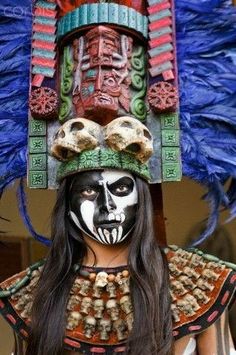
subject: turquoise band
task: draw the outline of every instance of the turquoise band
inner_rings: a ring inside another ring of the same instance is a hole
[[[62,162],[59,167],[57,174],[57,180],[59,181],[68,176],[82,171],[86,171],[100,169],[108,169],[125,170],[135,174],[148,181],[151,179],[149,169],[147,164],[142,164],[129,154],[124,152],[120,152],[114,151],[111,149],[102,148],[104,149],[90,150],[84,151],[77,155],[72,159],[66,162]]]
[[[46,9],[55,10],[56,6],[57,6],[56,3],[51,3],[46,1],[41,0],[37,1],[37,2],[35,6],[38,7],[44,8]]]
[[[98,4],[85,4],[68,13],[59,20],[58,25],[58,30],[57,34],[59,38],[66,35],[71,32],[84,26],[95,24],[113,24],[127,28],[133,30],[137,32],[146,38],[148,34],[148,18],[135,10],[126,6],[113,3],[102,3]]]

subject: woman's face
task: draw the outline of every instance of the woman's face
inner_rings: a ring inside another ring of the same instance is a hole
[[[116,244],[124,241],[134,226],[136,214],[136,210],[138,199],[136,182],[132,175],[123,171],[118,171],[107,170],[103,171],[96,171],[82,172],[75,177],[71,185],[69,198],[70,202],[70,215],[75,224],[85,233],[92,238],[103,244]]]

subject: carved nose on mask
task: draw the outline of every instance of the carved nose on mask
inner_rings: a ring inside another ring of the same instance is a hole
[[[102,85],[102,81],[101,83],[102,77],[101,79],[101,74],[100,69],[97,74],[97,76],[95,84],[95,91],[101,91]]]

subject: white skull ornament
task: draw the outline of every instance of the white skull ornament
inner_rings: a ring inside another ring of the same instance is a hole
[[[93,305],[94,303],[94,310],[95,312],[94,317],[97,318],[102,318],[103,316],[104,305],[104,301],[101,299],[95,299]]]
[[[109,296],[109,298],[115,298],[116,296],[116,287],[114,283],[112,282],[108,282],[107,286],[106,287],[106,291],[108,292]]]
[[[193,294],[196,298],[199,303],[202,304],[202,303],[207,304],[210,300],[210,299],[205,293],[205,292],[198,288],[196,288],[193,292]]]
[[[33,301],[31,301],[26,304],[24,310],[23,308],[23,312],[21,312],[21,317],[24,318],[30,318],[31,314],[32,304],[33,306]]]
[[[120,292],[123,294],[129,294],[130,292],[130,278],[128,277],[123,277],[125,278],[121,278],[118,283],[119,285]]]
[[[84,333],[86,338],[92,338],[93,335],[95,331],[96,324],[96,320],[95,318],[91,316],[88,316],[84,318]]]
[[[124,320],[120,319],[116,320],[113,324],[113,327],[116,332],[118,340],[119,341],[121,341],[127,338],[127,326]]]
[[[183,299],[181,299],[177,301],[177,306],[187,317],[191,317],[196,314],[195,313],[195,312],[192,305],[190,303]]]
[[[21,311],[24,310],[24,309],[28,303],[32,301],[33,296],[30,294],[23,294],[16,304],[15,307],[16,309]]]
[[[68,301],[67,306],[67,310],[73,310],[75,307],[76,306],[81,302],[81,298],[77,295],[72,295]]]
[[[106,272],[102,271],[98,273],[96,277],[95,282],[96,287],[101,287],[101,288],[106,286],[108,283],[108,274]]]
[[[147,128],[141,122],[134,118],[130,117],[123,116],[116,119],[111,122],[104,128],[105,134],[105,140],[108,146],[112,149],[118,151],[122,151],[127,152],[134,155],[140,162],[145,163],[149,159],[152,154],[153,150],[153,140],[151,134]]]
[[[70,311],[67,321],[66,329],[70,330],[74,330],[79,324],[81,321],[83,317],[82,316],[79,312],[75,311],[71,312]]]
[[[82,299],[81,306],[80,310],[82,314],[88,314],[92,306],[92,298],[88,297],[85,297]]]
[[[92,149],[96,148],[99,144],[101,133],[101,126],[93,121],[83,118],[74,118],[76,119],[71,119],[64,123],[59,129],[55,135],[55,138],[51,149],[52,153],[57,159],[65,161],[73,157],[84,150]]]
[[[179,318],[180,313],[176,305],[177,304],[172,303],[171,306],[172,315],[174,322],[179,322],[180,320],[180,316]]]
[[[79,294],[84,295],[82,296],[86,296],[88,295],[90,290],[91,282],[90,280],[81,280],[80,285],[80,289]]]
[[[93,297],[98,298],[100,298],[102,293],[103,288],[99,287],[98,288],[94,282],[93,289]]]
[[[212,291],[214,288],[214,286],[209,283],[205,280],[201,278],[197,280],[197,283],[196,283],[199,288],[205,291],[207,290]]]
[[[115,321],[119,319],[119,306],[116,300],[115,299],[111,299],[107,301],[106,306],[107,311],[110,316],[112,321]]]
[[[73,284],[71,289],[70,294],[74,294],[74,293],[76,294],[78,290],[81,286],[81,279],[77,278],[76,278]]]
[[[131,300],[129,296],[126,295],[126,296],[121,297],[120,302],[121,309],[127,314],[125,315],[127,315],[133,311],[132,306]]]
[[[130,332],[132,331],[134,318],[133,317],[133,313],[129,313],[126,317],[125,322],[126,320],[127,327],[129,332]]]
[[[100,340],[108,340],[109,338],[109,334],[111,331],[111,327],[112,323],[110,319],[101,319],[99,323],[99,325],[98,329],[100,333]]]

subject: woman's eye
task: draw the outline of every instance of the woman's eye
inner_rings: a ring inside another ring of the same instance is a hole
[[[117,187],[116,190],[117,193],[124,193],[128,192],[128,187],[125,185],[121,185]]]
[[[85,189],[80,192],[82,196],[86,198],[91,197],[92,197],[96,196],[97,192],[93,189],[91,188],[87,188]]]

